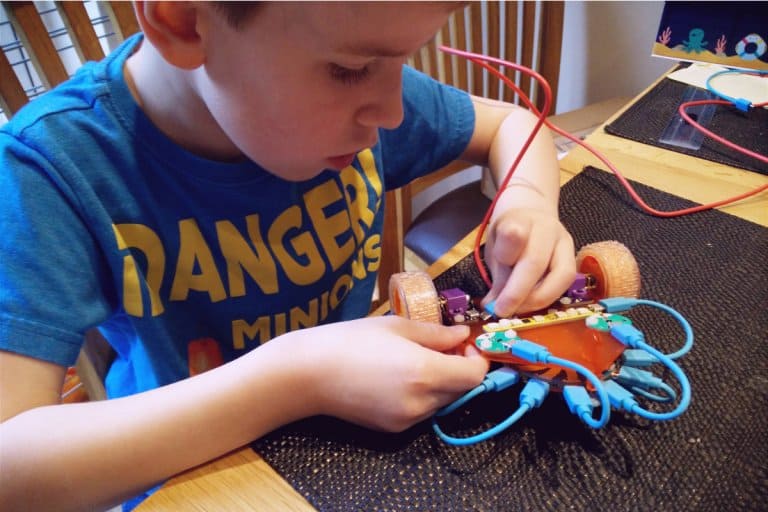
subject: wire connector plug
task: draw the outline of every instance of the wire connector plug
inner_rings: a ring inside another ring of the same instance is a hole
[[[630,412],[634,412],[634,410],[638,405],[633,394],[614,381],[608,380],[603,384],[608,395],[610,403],[614,408],[624,410]]]
[[[633,298],[621,297],[613,297],[599,300],[598,303],[606,308],[606,312],[611,313],[617,313],[627,311],[629,310],[637,304],[637,300]]]
[[[624,386],[633,387],[637,387],[645,390],[662,388],[664,384],[663,380],[650,372],[636,368],[626,366],[621,368],[618,374],[615,378],[616,382]]]
[[[543,346],[527,340],[521,339],[513,342],[510,350],[513,355],[530,362],[546,362],[550,354],[547,348]]]
[[[613,337],[626,346],[633,348],[646,347],[644,336],[642,332],[631,324],[623,323],[620,324],[616,323],[610,327],[610,332]]]
[[[752,102],[747,99],[743,98],[731,98],[731,100],[737,109],[743,112],[748,112],[752,106]]]
[[[568,406],[571,413],[581,418],[584,414],[591,415],[594,406],[592,400],[585,387],[573,385],[566,385],[563,389],[563,396]]]
[[[519,380],[519,373],[509,367],[501,367],[487,374],[482,384],[485,388],[487,392],[496,391],[502,391],[516,384]]]
[[[522,407],[524,405],[531,409],[538,407],[542,404],[549,392],[550,386],[548,382],[536,379],[530,379],[526,384],[520,394],[520,403]]]
[[[637,368],[642,368],[650,366],[659,362],[658,359],[646,351],[641,349],[626,349],[622,355],[622,361],[625,365]]]

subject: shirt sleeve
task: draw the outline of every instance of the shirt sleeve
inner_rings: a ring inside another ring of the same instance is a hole
[[[40,154],[9,134],[0,132],[0,267],[0,349],[18,353],[63,365],[73,365],[81,346],[85,330],[101,322],[112,310],[103,290],[104,270],[103,258],[82,214],[77,195]]]
[[[385,178],[385,187],[389,190],[406,184],[416,178],[437,170],[459,157],[467,147],[474,131],[475,117],[473,104],[468,93],[441,83],[410,67],[403,66],[403,97],[404,119],[400,126],[393,130],[381,130],[381,139]]]

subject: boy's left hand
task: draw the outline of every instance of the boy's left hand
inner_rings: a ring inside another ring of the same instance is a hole
[[[495,313],[503,318],[519,311],[531,311],[543,308],[556,301],[573,281],[576,273],[574,244],[572,238],[556,216],[547,210],[532,208],[508,208],[495,217],[488,229],[485,248],[485,260],[490,270],[493,286],[483,301],[483,305],[495,299]]]

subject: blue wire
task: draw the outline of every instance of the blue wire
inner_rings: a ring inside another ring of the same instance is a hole
[[[439,437],[447,443],[455,445],[465,445],[483,441],[497,434],[507,428],[516,421],[531,408],[539,404],[549,391],[549,385],[545,383],[537,385],[532,379],[526,386],[521,397],[522,403],[518,411],[494,428],[479,435],[466,438],[457,438],[446,435],[440,429],[437,423],[436,418],[450,413],[479,395],[491,391],[501,391],[517,383],[519,379],[519,373],[508,367],[502,367],[487,374],[483,382],[454,402],[436,412],[432,422],[433,428]]]
[[[708,91],[717,97],[723,99],[732,103],[736,103],[736,98],[727,95],[715,89],[712,84],[713,79],[719,76],[726,74],[740,73],[740,70],[725,70],[717,72],[708,77],[705,84]]]
[[[682,348],[672,354],[665,354],[644,342],[637,343],[636,347],[649,353],[670,370],[681,385],[682,395],[679,405],[672,411],[664,413],[657,413],[641,408],[636,402],[631,406],[632,412],[644,418],[655,420],[666,420],[676,417],[686,410],[690,402],[691,392],[688,379],[674,360],[687,353],[692,348],[694,339],[693,331],[688,321],[678,312],[672,308],[659,302],[643,299],[633,299],[632,303],[655,307],[668,313],[680,324],[685,333],[685,342]],[[465,438],[458,438],[445,434],[437,423],[436,418],[451,413],[474,398],[488,390],[486,384],[481,384],[451,404],[439,410],[432,419],[433,429],[440,439],[449,444],[457,446],[464,446],[484,441],[500,433],[516,422],[532,408],[524,403],[511,415],[502,422],[482,433]],[[545,349],[529,342],[524,342],[530,345],[525,351],[535,350],[531,354],[539,354],[542,358],[535,357],[531,360],[538,360],[572,370],[586,378],[593,386],[600,402],[601,416],[595,420],[590,413],[585,411],[579,415],[580,419],[593,428],[601,428],[606,425],[610,417],[610,399],[602,382],[595,374],[585,367],[572,361],[553,356]],[[668,396],[662,397],[638,388],[632,388],[633,392],[651,400],[662,402],[672,401],[677,397],[674,389],[663,383],[657,388],[663,390]]]
[[[754,70],[747,71],[743,70],[735,70],[730,69],[713,73],[706,81],[706,87],[709,92],[718,97],[734,104],[741,110],[745,111],[753,105],[749,100],[742,98],[737,98],[729,96],[715,89],[711,83],[714,78],[726,74],[742,74],[746,73],[753,74],[768,74],[768,71]]]
[[[549,363],[573,370],[582,375],[593,385],[600,401],[601,411],[601,416],[597,421],[590,415],[585,413],[580,416],[583,421],[592,428],[600,428],[607,424],[610,417],[610,401],[607,393],[602,383],[595,374],[585,367],[575,362],[557,357],[549,354],[545,361]]]
[[[443,416],[448,414],[454,411],[474,398],[487,391],[485,384],[481,384],[476,387],[468,392],[460,398],[455,401],[447,406],[439,410],[435,414],[435,416]]]
[[[432,423],[433,429],[440,439],[449,444],[456,446],[464,446],[480,442],[485,441],[505,430],[515,423],[526,413],[531,409],[527,404],[522,404],[516,411],[502,422],[480,434],[464,438],[459,438],[447,435],[441,429],[433,416]]]
[[[692,328],[687,320],[678,312],[672,308],[662,303],[645,299],[635,299],[635,304],[640,304],[658,308],[670,314],[682,327],[685,333],[685,342],[682,348],[675,352],[670,354],[666,354],[666,357],[674,360],[689,352],[693,345],[694,340],[694,336]]]
[[[636,404],[632,406],[631,411],[646,419],[663,421],[675,418],[684,412],[690,403],[691,393],[690,383],[682,370],[671,358],[644,342],[638,342],[638,346],[658,358],[660,362],[666,366],[673,374],[678,381],[681,387],[681,397],[680,402],[676,408],[671,411],[663,413],[656,413],[642,408]]]
[[[656,401],[662,403],[673,401],[676,399],[676,393],[668,384],[663,384],[657,387],[665,392],[667,396],[660,396],[643,389],[637,386],[630,387],[631,391],[636,394],[644,397],[649,400]]]

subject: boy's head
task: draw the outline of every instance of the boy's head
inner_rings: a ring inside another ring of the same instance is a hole
[[[187,111],[162,113],[183,119],[196,118],[195,124],[159,122],[159,126],[172,126],[184,134],[168,133],[194,152],[220,159],[246,156],[288,180],[304,180],[316,175],[324,168],[343,168],[350,163],[355,153],[376,143],[378,128],[394,128],[402,122],[401,69],[407,57],[431,39],[459,4],[431,2],[266,2],[255,5],[218,5],[211,3],[137,2],[138,18],[150,46],[171,66],[158,66],[159,59],[141,59],[142,50],[137,55],[141,66],[151,62],[155,69],[140,76],[150,76],[167,85],[154,90]],[[138,84],[138,91],[146,90],[147,84]]]
[[[257,10],[261,2],[256,1],[252,2],[246,1],[214,1],[212,4],[215,10],[225,17],[226,20],[233,29],[238,29],[246,25],[250,18]]]

